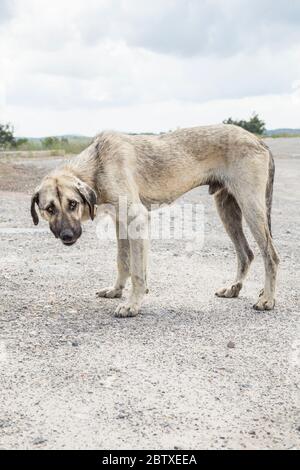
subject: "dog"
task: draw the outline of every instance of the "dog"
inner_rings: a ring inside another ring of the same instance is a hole
[[[130,135],[107,131],[100,134],[86,150],[46,176],[33,195],[31,202],[31,214],[35,225],[39,222],[36,206],[38,206],[40,214],[49,223],[51,232],[66,245],[73,245],[82,234],[81,224],[84,220],[95,218],[97,205],[108,204],[115,209],[117,215],[121,197],[126,199],[126,225],[137,219],[141,230],[147,226],[149,212],[153,204],[171,203],[189,190],[202,185],[209,185],[209,191],[214,197],[218,212],[237,253],[237,271],[235,279],[229,286],[220,289],[215,293],[219,297],[232,298],[238,296],[254,256],[243,231],[241,219],[245,219],[259,247],[264,260],[265,272],[265,284],[254,307],[258,311],[274,309],[276,278],[279,259],[271,236],[271,209],[275,168],[273,156],[267,146],[256,136],[237,126],[224,124],[183,129],[160,135]],[[129,317],[138,315],[144,295],[148,292],[147,281],[147,263],[148,241],[146,237],[120,236],[120,230],[125,223],[116,215],[118,254],[117,259],[118,273],[114,285],[100,291],[97,296],[111,298],[120,297],[129,277],[132,285],[128,301],[118,305],[114,315],[120,317]]]

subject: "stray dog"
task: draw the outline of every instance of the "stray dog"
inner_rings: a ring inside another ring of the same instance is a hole
[[[246,220],[263,256],[265,268],[265,285],[254,307],[257,311],[274,309],[276,276],[279,259],[272,241],[271,228],[271,208],[275,167],[273,157],[267,146],[254,135],[234,125],[218,125],[184,129],[157,136],[129,135],[113,132],[102,132],[90,146],[79,155],[46,176],[32,197],[31,212],[34,224],[38,224],[37,206],[42,217],[49,222],[51,232],[66,245],[73,245],[82,233],[81,222],[90,218],[94,220],[97,204],[109,204],[117,209],[123,196],[127,198],[127,224],[138,217],[141,227],[147,224],[149,211],[152,204],[170,203],[191,189],[203,185],[209,185],[209,193],[214,195],[218,212],[227,232],[233,243],[237,254],[237,274],[232,284],[215,292],[218,297],[232,298],[238,296],[254,256],[245,237],[242,226],[242,216]],[[112,298],[121,297],[127,279],[131,277],[132,286],[128,302],[119,304],[114,315],[121,317],[137,316],[147,287],[147,239],[119,236],[121,220],[116,216],[118,248],[118,275],[114,285],[100,291],[98,296]]]

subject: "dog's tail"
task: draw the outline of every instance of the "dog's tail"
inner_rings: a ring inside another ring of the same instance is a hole
[[[273,195],[273,188],[275,171],[275,167],[274,158],[272,152],[268,148],[269,154],[269,164],[268,179],[266,189],[266,201],[267,217],[269,229],[271,237],[272,237],[271,223],[271,214]]]

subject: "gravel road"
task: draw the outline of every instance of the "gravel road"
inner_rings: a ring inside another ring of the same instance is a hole
[[[44,222],[34,229],[29,214],[30,194],[42,175],[57,163],[59,159],[0,161],[0,279],[1,293],[0,316],[0,449],[92,449],[128,449],[132,448],[159,449],[190,448],[287,449],[300,447],[300,383],[299,257],[300,139],[269,139],[276,161],[276,179],[274,193],[273,236],[281,258],[276,309],[271,312],[256,313],[251,307],[263,285],[263,264],[256,245],[250,237],[256,257],[239,299],[222,299],[214,296],[215,290],[233,279],[235,272],[235,253],[219,220],[207,188],[196,189],[185,196],[180,202],[203,203],[205,210],[204,220],[205,234],[203,247],[188,240],[157,240],[152,243],[149,278],[150,292],[138,317],[123,320],[112,316],[118,300],[96,299],[97,289],[112,284],[115,272],[116,245],[114,241],[101,241],[96,236],[96,224],[88,223],[81,239],[72,247],[65,247],[51,235]]]

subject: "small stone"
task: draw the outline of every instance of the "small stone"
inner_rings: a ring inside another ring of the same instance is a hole
[[[79,345],[80,344],[76,341],[73,341],[72,344],[73,347],[78,347]]]
[[[0,428],[5,428],[10,426],[12,424],[8,421],[2,420],[0,420]]]
[[[47,442],[47,439],[46,439],[42,437],[39,437],[35,439],[34,438],[33,445],[39,445],[44,443]]]
[[[227,347],[231,349],[235,348],[235,343],[231,341],[229,341],[227,345]]]

